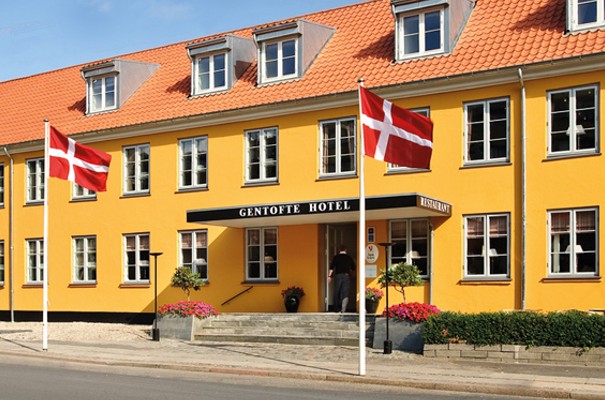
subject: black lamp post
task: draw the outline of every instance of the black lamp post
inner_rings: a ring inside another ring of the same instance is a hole
[[[158,326],[158,309],[157,300],[158,296],[157,291],[158,282],[157,265],[157,258],[163,254],[162,252],[149,252],[150,256],[154,257],[154,303],[155,317],[152,329],[152,341],[160,341],[160,332]]]
[[[389,338],[389,290],[390,274],[388,265],[389,259],[389,249],[396,243],[388,242],[378,243],[385,248],[385,277],[386,299],[386,337],[384,343],[384,349],[383,354],[392,354],[392,342]]]

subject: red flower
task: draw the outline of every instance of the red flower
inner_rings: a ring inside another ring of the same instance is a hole
[[[198,318],[206,318],[212,316],[218,315],[218,313],[214,306],[203,302],[185,301],[181,301],[175,304],[165,304],[160,307],[158,311],[161,316],[180,316],[178,317],[194,316]]]
[[[422,303],[413,302],[411,303],[402,303],[391,306],[388,310],[389,317],[398,320],[410,320],[416,322],[422,322],[427,320],[432,315],[438,314],[440,312],[438,308],[433,305]],[[381,315],[386,316],[386,311]]]

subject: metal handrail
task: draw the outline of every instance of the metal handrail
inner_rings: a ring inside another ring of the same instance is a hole
[[[225,305],[226,304],[243,294],[253,289],[253,286],[249,286],[249,287],[245,289],[237,294],[233,296],[221,304],[221,306]]]

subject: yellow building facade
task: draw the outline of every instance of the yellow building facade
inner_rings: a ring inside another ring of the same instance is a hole
[[[189,264],[209,282],[190,299],[212,304],[221,312],[284,312],[281,290],[295,285],[305,289],[299,312],[325,312],[333,309],[328,269],[339,244],[345,243],[366,277],[365,285],[378,287],[377,275],[388,265],[403,261],[419,265],[425,285],[406,289],[407,300],[435,304],[439,309],[466,312],[509,310],[605,310],[605,285],[601,277],[601,210],[605,165],[600,151],[605,61],[605,49],[593,48],[550,61],[528,59],[522,54],[489,68],[449,66],[447,57],[482,57],[459,47],[473,42],[472,29],[486,29],[484,19],[500,7],[496,1],[485,1],[464,12],[460,35],[436,57],[423,55],[419,64],[407,59],[369,67],[359,61],[345,86],[320,80],[325,65],[359,32],[341,22],[363,14],[383,23],[384,29],[358,38],[363,43],[397,35],[392,24],[411,13],[401,1],[373,1],[307,16],[304,20],[334,28],[334,34],[314,33],[316,41],[325,40],[308,69],[292,82],[250,82],[235,98],[206,113],[205,108],[172,116],[146,111],[143,103],[174,95],[165,107],[184,107],[230,95],[178,88],[168,94],[166,87],[196,78],[196,58],[221,54],[222,48],[209,38],[122,58],[162,65],[118,109],[105,113],[68,107],[92,94],[85,89],[87,79],[105,79],[107,71],[95,72],[95,64],[67,68],[78,94],[61,96],[58,107],[67,111],[45,110],[50,123],[73,138],[112,155],[107,192],[89,193],[64,180],[52,179],[43,188],[43,119],[30,122],[38,128],[33,137],[3,138],[0,159],[2,194],[0,209],[0,317],[30,318],[42,310],[42,276],[48,273],[50,313],[57,318],[120,319],[148,318],[154,311],[154,289],[160,305],[185,300],[183,292],[169,284],[176,267]],[[429,115],[434,125],[431,170],[411,170],[367,158],[360,169],[360,121],[355,77],[363,77],[368,88],[399,106]],[[251,32],[232,32],[255,40],[262,61],[266,34],[269,45],[283,34],[259,26]],[[55,79],[50,75],[0,83],[0,96],[6,98],[25,86]],[[182,75],[160,80],[172,57],[161,60],[162,50],[174,52]],[[365,179],[366,230],[359,233],[360,174]],[[231,90],[269,66],[253,60]],[[48,254],[42,254],[44,196],[49,208]],[[364,244],[378,249],[378,258],[359,259],[359,234]],[[419,68],[429,74],[406,81],[406,68]],[[349,311],[359,311],[358,283],[354,285]],[[454,18],[457,2],[447,2],[442,16]],[[435,72],[434,58],[457,73]],[[267,90],[259,100],[247,100],[247,91]],[[389,259],[380,243],[396,242]],[[390,304],[402,302],[401,296],[391,289]],[[305,92],[298,98],[280,97],[297,89]],[[315,80],[314,86],[295,88],[306,81]],[[286,22],[275,24],[285,30],[294,29]],[[562,7],[545,0],[541,7]],[[307,26],[296,35],[310,35]],[[436,9],[431,4],[424,18]],[[161,252],[156,260],[148,253]],[[363,52],[350,50],[360,59]]]

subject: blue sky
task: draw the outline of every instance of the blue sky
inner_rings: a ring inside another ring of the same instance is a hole
[[[359,3],[363,0],[136,0],[2,0],[0,12],[0,82],[127,53],[264,23],[349,4]]]

